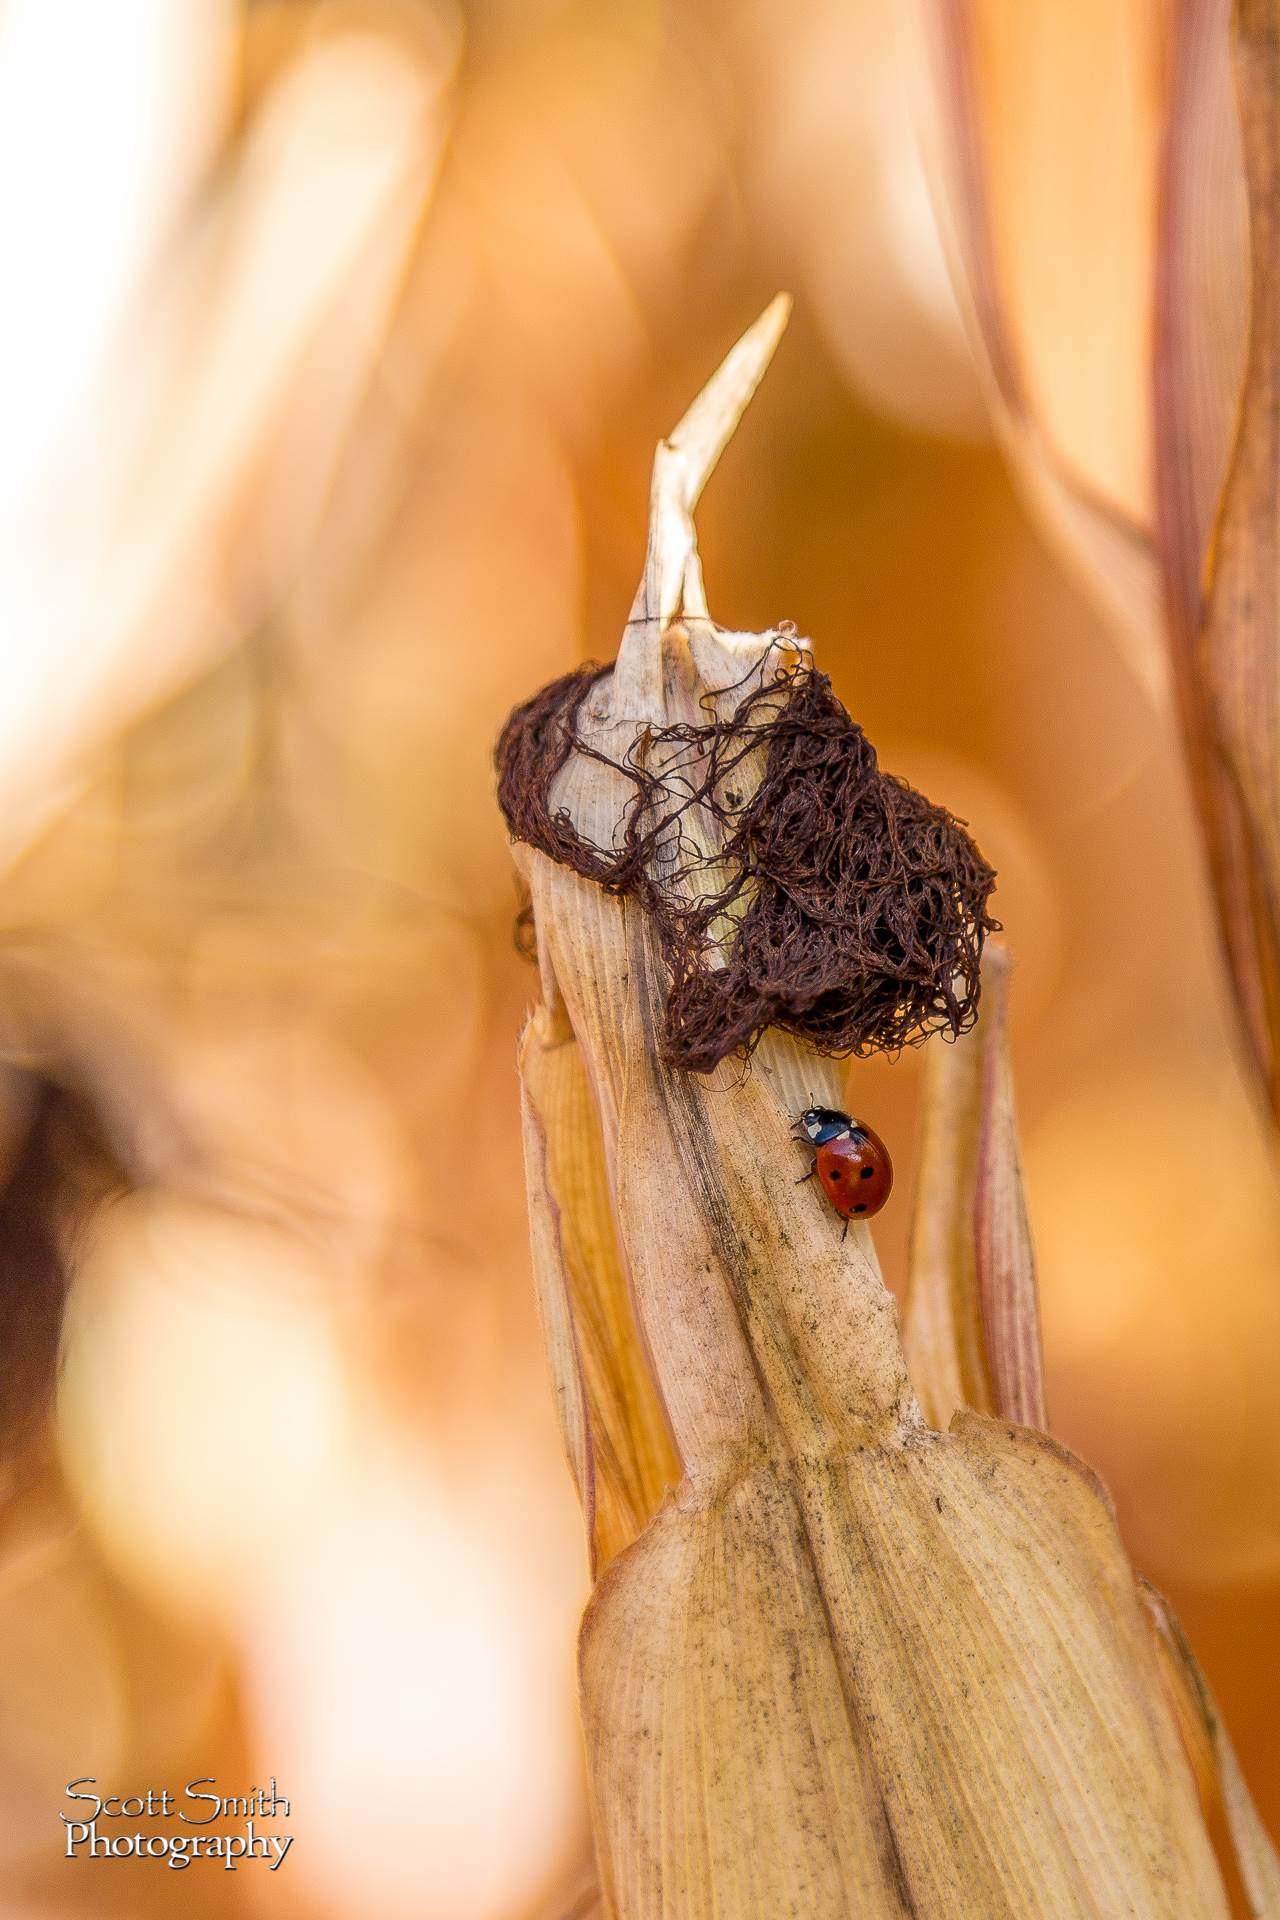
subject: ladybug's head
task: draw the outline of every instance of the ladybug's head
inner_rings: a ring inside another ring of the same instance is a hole
[[[841,1111],[814,1107],[806,1110],[800,1115],[799,1124],[806,1137],[815,1146],[853,1131],[855,1126],[849,1115]]]

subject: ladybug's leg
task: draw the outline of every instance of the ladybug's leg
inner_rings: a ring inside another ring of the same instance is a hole
[[[849,1220],[846,1216],[844,1223],[841,1239],[842,1244],[845,1242],[849,1228]]]
[[[810,1168],[809,1172],[794,1183],[796,1184],[804,1184],[809,1180],[813,1178],[817,1170],[815,1161],[814,1166]]]

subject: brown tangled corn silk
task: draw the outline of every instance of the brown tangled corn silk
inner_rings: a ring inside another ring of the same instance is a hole
[[[573,753],[605,758],[576,734],[579,709],[607,668],[584,666],[551,683],[511,715],[497,744],[498,798],[512,835],[615,894],[634,897],[650,916],[670,971],[662,1050],[671,1065],[705,1074],[730,1055],[748,1056],[767,1027],[779,1027],[834,1055],[893,1052],[942,1027],[958,1035],[977,1017],[983,939],[998,926],[986,910],[996,876],[959,820],[880,767],[874,748],[820,673],[805,661],[770,684],[756,684],[727,719],[649,729],[616,767],[635,786],[614,847],[592,845],[548,801],[554,779]],[[715,821],[721,838],[713,857],[680,829],[691,809]],[[735,769],[763,753],[763,771],[735,786]]]

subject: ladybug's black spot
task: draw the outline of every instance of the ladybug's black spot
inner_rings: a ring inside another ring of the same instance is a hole
[[[854,1207],[853,1211],[856,1213],[864,1213],[867,1209],[866,1204],[860,1203]]]
[[[860,1178],[864,1180],[873,1177],[875,1170],[873,1166],[868,1165],[862,1168],[860,1174]]]

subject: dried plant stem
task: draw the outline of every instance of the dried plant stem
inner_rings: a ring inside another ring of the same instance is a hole
[[[836,1103],[833,1065],[779,1033],[765,1034],[747,1075],[726,1062],[705,1076],[672,1069],[658,1046],[668,979],[646,912],[526,845],[518,850],[531,890],[545,999],[523,1046],[527,1162],[540,1290],[566,1438],[599,1571],[580,1637],[582,1713],[603,1906],[613,1920],[740,1920],[777,1915],[1055,1920],[1128,1914],[1151,1920],[1224,1920],[1229,1910],[1175,1712],[1107,1499],[1094,1477],[1043,1432],[961,1408],[944,1432],[925,1424],[865,1224],[842,1236],[789,1139],[792,1115],[811,1098]],[[748,336],[658,458],[644,584],[614,672],[599,679],[578,714],[578,740],[607,754],[573,753],[557,775],[555,800],[584,839],[609,847],[627,791],[615,767],[643,729],[667,726],[772,657],[777,635],[724,635],[705,614],[691,508],[777,337],[777,307]],[[982,1350],[993,1405],[1039,1412],[1039,1340],[999,1014],[978,1048],[977,1134],[970,1150]]]

